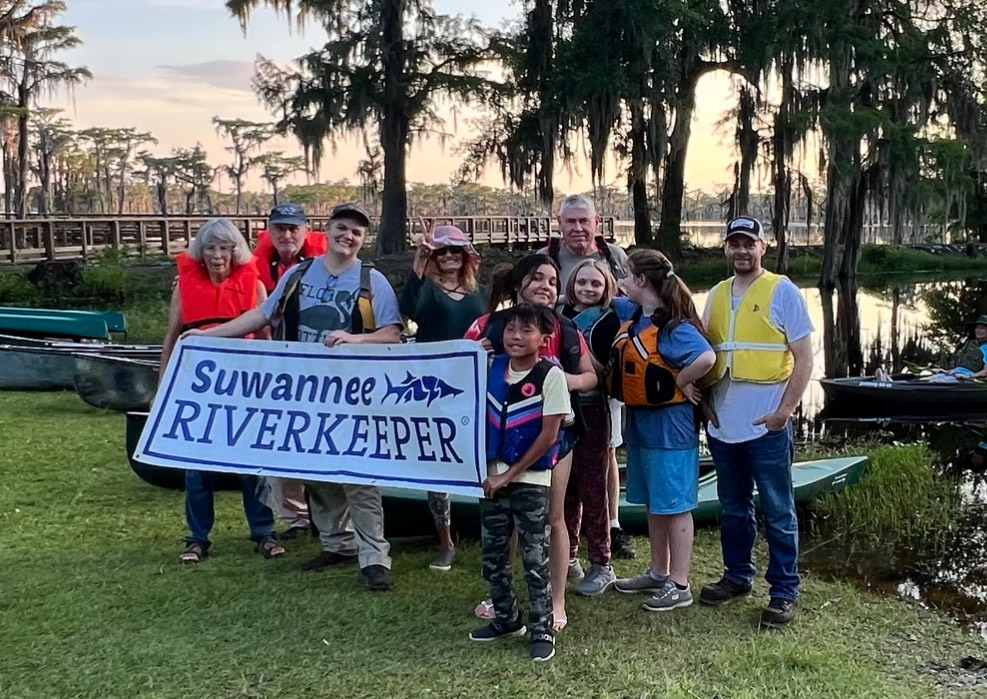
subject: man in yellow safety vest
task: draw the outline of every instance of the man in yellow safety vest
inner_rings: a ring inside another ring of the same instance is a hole
[[[798,571],[798,529],[791,472],[794,452],[790,420],[808,384],[812,368],[811,323],[805,302],[796,286],[786,277],[767,272],[761,264],[767,245],[760,221],[746,216],[731,220],[727,225],[724,248],[734,276],[718,284],[709,294],[703,319],[718,360],[706,378],[709,388],[704,406],[708,420],[709,445],[716,469],[718,497],[723,507],[721,541],[725,572],[722,578],[702,589],[700,602],[714,607],[750,595],[755,576],[753,554],[756,532],[753,492],[756,484],[765,520],[770,562],[765,577],[770,585],[770,602],[760,617],[761,628],[785,628],[794,617],[800,582]]]

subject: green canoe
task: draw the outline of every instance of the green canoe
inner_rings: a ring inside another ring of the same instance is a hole
[[[10,307],[0,306],[0,315],[15,316],[13,315],[31,316],[40,315],[71,318],[93,318],[104,321],[110,333],[126,333],[127,329],[125,317],[121,312],[111,311],[98,311],[51,309],[20,307]]]
[[[794,463],[793,480],[796,502],[803,505],[824,492],[836,492],[858,481],[867,466],[867,456],[855,456]],[[386,528],[388,532],[397,535],[426,535],[434,532],[425,492],[383,487]],[[710,472],[700,477],[699,506],[693,513],[697,525],[715,522],[722,510],[716,494],[716,473]],[[460,531],[479,531],[478,499],[471,497],[452,495],[452,525]],[[627,503],[622,491],[620,507],[620,520],[626,530],[639,534],[647,534],[647,514],[644,506]],[[759,504],[755,493],[755,505]]]
[[[95,316],[69,316],[49,313],[39,308],[38,311],[30,314],[20,313],[0,313],[0,333],[25,337],[54,339],[93,340],[110,341],[109,329],[105,320]]]

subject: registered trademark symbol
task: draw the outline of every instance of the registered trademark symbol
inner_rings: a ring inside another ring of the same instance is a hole
[[[470,422],[470,418],[467,416],[465,416],[461,418],[461,424],[465,426],[466,424],[467,426]]]

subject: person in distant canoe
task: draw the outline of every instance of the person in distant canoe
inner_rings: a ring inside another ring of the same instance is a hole
[[[430,231],[426,230],[419,246],[399,303],[400,311],[417,324],[416,342],[429,342],[460,339],[473,322],[484,313],[486,302],[486,289],[476,283],[480,257],[463,231],[454,226],[439,226]],[[451,569],[456,557],[454,544],[451,537],[451,502],[448,494],[428,492],[429,506],[439,538],[440,548],[430,565],[431,570],[444,571]]]
[[[987,377],[987,315],[982,315],[977,318],[974,327],[974,338],[967,342],[960,350],[957,357],[957,366],[951,371],[955,375],[967,378],[976,378]]]
[[[236,226],[227,219],[211,219],[200,228],[188,251],[177,258],[178,282],[172,294],[168,325],[162,349],[161,368],[163,372],[182,332],[192,329],[204,329],[216,326],[250,311],[267,299],[267,292],[260,281],[245,239]],[[180,560],[186,564],[196,564],[209,554],[210,547],[209,534],[214,522],[213,489],[213,473],[195,470],[186,470],[186,517],[190,533]],[[260,499],[260,480],[254,476],[240,476],[243,493],[243,504],[252,540],[265,558],[277,558],[285,555],[285,548],[276,540],[273,511]],[[256,334],[268,337],[266,329]]]
[[[280,280],[287,270],[298,264],[327,253],[327,240],[323,232],[310,231],[308,218],[302,207],[296,204],[286,203],[274,207],[270,212],[267,230],[260,232],[254,258],[259,278],[269,293],[273,292]],[[269,504],[288,528],[280,535],[285,539],[292,539],[311,531],[311,520],[304,487],[300,480],[270,477],[263,479],[269,487]]]

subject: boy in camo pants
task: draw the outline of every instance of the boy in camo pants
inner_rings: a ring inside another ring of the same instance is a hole
[[[510,538],[516,529],[529,592],[531,640],[530,656],[533,661],[549,661],[555,654],[549,564],[549,493],[552,469],[557,458],[560,427],[571,409],[564,374],[558,366],[538,357],[555,328],[555,319],[549,310],[523,304],[509,310],[504,332],[505,353],[493,359],[488,384],[487,407],[488,422],[487,437],[488,478],[483,483],[485,498],[480,501],[483,556],[482,572],[490,587],[496,618],[489,624],[470,633],[470,640],[484,642],[511,636],[523,636],[527,630],[517,609],[510,556]]]

